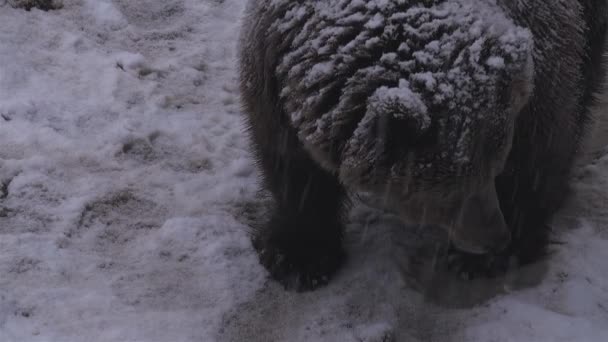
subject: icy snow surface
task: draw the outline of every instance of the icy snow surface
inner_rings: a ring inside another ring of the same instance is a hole
[[[0,342],[47,341],[60,342],[83,341],[367,341],[582,341],[608,341],[608,158],[601,158],[576,172],[575,196],[554,222],[559,241],[550,260],[512,273],[496,281],[466,281],[428,272],[428,267],[413,268],[407,261],[414,250],[423,249],[425,242],[419,230],[403,227],[394,217],[358,205],[353,211],[346,239],[350,260],[328,287],[306,294],[287,292],[266,277],[254,254],[247,235],[248,226],[263,218],[263,205],[240,117],[235,68],[235,43],[244,0],[64,0],[64,9],[49,12],[16,10],[0,3]]]

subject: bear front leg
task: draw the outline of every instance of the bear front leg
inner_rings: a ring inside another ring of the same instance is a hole
[[[312,290],[327,283],[344,261],[345,255],[342,245],[342,237],[343,231],[341,217],[345,191],[335,176],[322,169],[299,147],[294,147],[289,151],[277,151],[273,153],[262,154],[261,161],[266,187],[272,193],[275,204],[268,223],[254,231],[253,244],[259,255],[261,264],[268,270],[272,277],[287,288],[302,291]]]

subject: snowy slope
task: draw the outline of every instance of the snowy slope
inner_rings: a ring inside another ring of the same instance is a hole
[[[411,256],[431,248],[427,233],[401,226],[395,218],[359,205],[353,211],[346,239],[350,260],[330,285],[312,293],[289,293],[267,278],[254,253],[247,236],[248,226],[262,218],[264,205],[241,122],[235,71],[235,43],[244,0],[65,0],[63,9],[49,12],[16,10],[0,1],[0,341],[168,341],[608,341],[608,195],[608,158],[600,159],[577,172],[574,197],[554,223],[561,242],[549,261],[515,272],[502,279],[469,282],[430,272],[425,258],[419,265],[408,262]]]

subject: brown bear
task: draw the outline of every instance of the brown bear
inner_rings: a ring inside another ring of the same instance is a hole
[[[350,193],[361,191],[372,193],[407,222],[423,222],[445,228],[465,272],[490,274],[504,270],[508,257],[527,264],[544,254],[549,232],[548,221],[566,197],[569,173],[592,118],[589,109],[601,82],[607,6],[605,0],[394,0],[372,1],[350,0],[251,0],[246,10],[239,48],[241,93],[254,152],[261,169],[265,188],[272,194],[275,205],[268,222],[254,232],[253,243],[265,268],[281,283],[304,291],[326,283],[344,260],[342,215]]]

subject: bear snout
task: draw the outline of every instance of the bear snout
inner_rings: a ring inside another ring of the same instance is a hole
[[[478,254],[493,253],[500,252],[508,246],[511,240],[511,233],[504,219],[503,214],[500,208],[495,187],[493,184],[465,199],[456,223],[450,232],[452,243],[459,249],[465,252]]]

